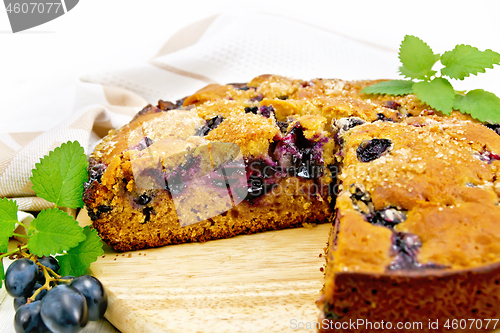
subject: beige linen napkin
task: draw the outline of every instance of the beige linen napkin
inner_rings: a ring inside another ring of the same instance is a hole
[[[57,126],[45,132],[0,133],[0,197],[14,198],[22,211],[37,211],[52,206],[49,202],[36,197],[29,179],[35,164],[52,149],[69,140],[77,140],[90,153],[95,143],[111,129],[126,124],[132,116],[148,103],[156,103],[159,99],[176,100],[192,93],[210,83],[245,82],[260,74],[276,74],[305,79],[318,77],[329,78],[360,79],[393,78],[397,76],[398,63],[396,50],[387,50],[353,40],[332,32],[287,18],[271,14],[255,13],[227,12],[198,22],[182,29],[163,45],[157,55],[148,61],[120,68],[84,75],[76,85],[77,92],[74,104],[80,107],[66,119],[51,119]]]

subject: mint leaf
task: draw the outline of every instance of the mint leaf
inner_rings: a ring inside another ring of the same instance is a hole
[[[479,89],[468,91],[465,96],[456,94],[454,108],[469,114],[473,117],[483,122],[488,122],[493,124],[500,123],[500,99],[495,94]]]
[[[33,184],[32,189],[36,192],[38,196],[51,202],[60,207],[78,208],[83,207],[83,184],[87,179],[87,169],[88,165],[87,158],[82,147],[81,147],[77,141],[64,143],[46,156],[42,158],[33,171],[33,175],[30,179]]]
[[[30,238],[27,245],[31,253],[40,256],[47,255],[53,255],[66,251],[75,246],[82,241],[86,239],[83,230],[71,216],[56,208],[50,209],[42,210],[36,218],[32,221],[30,227],[37,229]]]
[[[411,35],[406,35],[400,46],[399,58],[404,67],[400,67],[400,72],[406,77],[414,79],[427,79],[437,72],[431,69],[439,58],[439,55],[435,55],[430,47],[419,38]]]
[[[370,86],[364,88],[360,93],[373,94],[378,94],[397,95],[395,96],[402,95],[411,94],[412,90],[413,82],[408,80],[392,80],[380,82]]]
[[[451,78],[463,80],[466,77],[470,76],[471,74],[476,75],[480,72],[484,73],[487,68],[493,68],[494,64],[500,64],[500,54],[489,49],[482,51],[469,45],[460,44],[456,46],[452,51],[448,51],[443,54],[441,58],[441,62],[445,67],[441,69],[441,74],[449,76]]]
[[[414,83],[413,87],[413,91],[420,100],[435,109],[449,115],[451,113],[455,97],[455,93],[452,86],[449,81],[443,78],[436,78],[429,82],[425,81],[419,82]]]
[[[422,73],[416,73],[409,70],[403,66],[402,65],[399,69],[400,74],[407,78],[414,79],[425,79],[425,75],[422,75]],[[432,70],[428,72],[430,76],[436,74],[436,71]]]
[[[64,255],[57,258],[60,266],[59,274],[63,275],[69,275],[78,276],[86,274],[87,270],[91,263],[96,261],[98,256],[102,256],[103,252],[101,240],[96,230],[91,230],[89,226],[85,226],[84,232],[86,239],[75,247],[71,249]]]
[[[2,198],[0,201],[0,252],[3,253],[7,252],[8,248],[8,243],[9,239],[13,234],[15,228],[15,224],[18,222],[17,215],[18,208],[17,203],[13,200]]]

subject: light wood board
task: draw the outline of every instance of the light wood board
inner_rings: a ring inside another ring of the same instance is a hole
[[[320,270],[325,262],[322,255],[331,225],[319,225],[315,227],[266,232],[203,243],[191,243],[117,254],[106,246],[104,255],[91,265],[92,273],[104,284],[109,294],[109,306],[105,317],[123,333],[158,332],[273,332],[292,331],[293,323],[317,322],[318,312],[315,303],[323,283],[323,274]],[[82,211],[79,216],[80,224],[88,224],[86,212]]]

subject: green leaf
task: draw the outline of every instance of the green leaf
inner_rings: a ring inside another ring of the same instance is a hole
[[[83,202],[82,198],[83,192],[83,184],[87,179],[87,169],[88,165],[87,158],[82,147],[81,147],[77,141],[64,143],[46,156],[42,158],[33,171],[33,175],[30,179],[34,185],[32,189],[36,192],[38,196],[52,202],[57,206],[62,207],[78,208],[83,207]]]
[[[36,218],[30,224],[37,230],[30,238],[27,245],[31,253],[40,256],[47,255],[53,255],[66,251],[75,246],[82,241],[86,239],[83,230],[71,216],[56,208],[52,209],[42,210]]]
[[[445,67],[441,69],[441,74],[449,76],[451,78],[463,80],[466,77],[470,76],[471,74],[476,75],[480,72],[484,73],[487,68],[493,68],[494,64],[500,64],[500,54],[489,49],[482,51],[469,45],[462,44],[457,46],[451,51],[446,52],[442,55],[441,62]]]
[[[426,79],[425,75],[421,73],[416,73],[409,70],[403,66],[399,67],[399,69],[400,72],[404,77],[412,79]],[[429,76],[435,75],[437,72],[433,70],[430,70],[428,73]]]
[[[370,86],[364,88],[361,93],[371,94],[375,94],[400,95],[404,95],[411,94],[412,92],[413,81],[403,80],[392,80],[380,82]]]
[[[0,258],[0,289],[1,289],[3,285],[3,281],[5,280],[5,275],[3,263],[3,258]]]
[[[451,113],[455,97],[455,93],[452,86],[449,81],[443,78],[436,78],[429,82],[424,81],[420,82],[416,82],[413,86],[413,91],[420,100],[435,109],[449,115]]]
[[[468,91],[465,96],[456,94],[454,108],[459,110],[463,113],[469,114],[473,117],[483,122],[487,122],[493,124],[500,123],[500,99],[495,94],[479,89]]]
[[[98,257],[103,254],[102,244],[96,230],[91,230],[89,226],[85,226],[84,232],[86,239],[75,247],[69,250],[65,255],[56,257],[58,258],[60,267],[59,273],[62,275],[69,275],[78,276],[86,274],[87,270],[91,263],[96,261]]]
[[[400,46],[399,58],[404,67],[400,67],[401,74],[412,79],[427,79],[437,72],[431,69],[439,58],[439,55],[433,53],[432,49],[427,44],[417,37],[409,35],[406,35]]]
[[[18,222],[17,215],[18,208],[17,203],[13,200],[2,198],[0,201],[0,252],[3,253],[7,252],[9,239],[13,234],[15,228],[15,224]]]

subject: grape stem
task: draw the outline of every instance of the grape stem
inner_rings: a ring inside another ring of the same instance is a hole
[[[37,261],[35,261],[38,267],[39,266],[44,272],[44,276],[45,274],[46,270],[48,275],[50,272],[49,278],[54,281],[61,278],[61,275],[60,275],[55,272],[50,268],[45,266]],[[54,278],[53,279],[50,275],[54,276]],[[47,281],[47,276],[45,276],[46,278]]]
[[[50,276],[48,270],[53,271],[45,266],[37,262],[36,263],[42,270],[45,277],[45,282],[43,286],[36,290],[33,294],[29,299],[29,302],[34,302],[39,293],[43,290],[51,290],[50,283],[51,282],[57,279],[55,279]]]
[[[8,252],[4,253],[0,255],[0,259],[6,257],[10,256],[19,252],[20,254],[24,253],[21,251],[25,249],[29,246],[26,245],[23,245],[15,250]]]

